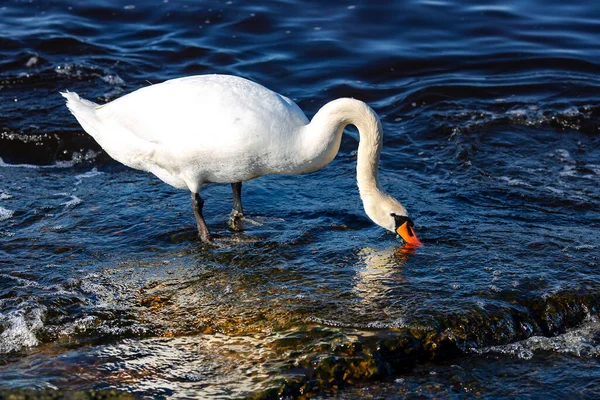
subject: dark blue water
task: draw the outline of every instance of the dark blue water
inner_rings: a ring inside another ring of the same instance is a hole
[[[144,2],[76,1],[0,1],[0,391],[13,388],[73,390],[116,389],[142,396],[169,397],[295,397],[303,394],[344,398],[565,396],[591,398],[600,396],[600,242],[600,5],[592,2],[516,1],[502,3],[481,1],[325,2],[152,1]],[[383,186],[408,207],[424,245],[416,250],[403,247],[399,239],[375,225],[364,214],[355,184],[357,132],[349,127],[338,156],[328,167],[310,175],[265,177],[244,184],[245,230],[235,233],[226,226],[232,198],[228,184],[204,189],[206,219],[220,245],[206,247],[198,241],[188,193],[173,189],[152,176],[120,165],[108,157],[69,114],[58,92],[68,89],[101,104],[144,86],[180,76],[223,72],[246,77],[295,100],[310,117],[329,100],[345,96],[365,100],[380,115],[385,133],[380,172]]]

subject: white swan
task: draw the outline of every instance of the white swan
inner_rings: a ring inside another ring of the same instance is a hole
[[[220,75],[203,75],[175,79],[143,88],[104,105],[99,105],[81,98],[74,92],[61,93],[67,100],[67,106],[86,132],[91,135],[112,158],[130,167],[150,172],[173,187],[191,190],[193,207],[201,240],[211,242],[211,236],[202,215],[203,201],[198,193],[204,185],[212,183],[232,183],[234,203],[231,219],[234,228],[243,214],[241,199],[241,183],[267,174],[300,174],[315,171],[330,163],[338,152],[344,127],[350,123],[358,128],[360,137],[357,164],[357,183],[366,213],[375,223],[402,236],[404,240],[413,245],[420,244],[412,228],[414,224],[401,204],[382,190],[378,182],[378,166],[382,143],[382,128],[378,117],[370,107],[358,100],[343,98],[332,101],[321,108],[310,122],[301,110],[293,101],[258,84],[239,77]]]

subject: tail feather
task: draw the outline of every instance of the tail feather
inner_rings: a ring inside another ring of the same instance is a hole
[[[155,143],[146,141],[138,137],[128,129],[114,121],[101,118],[96,111],[103,106],[82,98],[77,93],[68,91],[59,93],[67,99],[66,105],[86,132],[91,135],[106,152],[114,159],[133,168],[150,171],[160,177],[165,175],[161,170],[170,157],[165,151],[160,149]]]
[[[95,109],[100,105],[85,99],[81,98],[77,93],[65,91],[67,92],[59,92],[63,97],[67,99],[66,106],[75,117],[84,129],[87,132],[94,137],[96,137],[97,133],[98,118],[96,114]]]
[[[80,98],[80,96],[75,92],[69,92],[68,90],[65,92],[60,92],[60,93],[63,97],[67,99],[67,104],[68,108],[71,101],[78,101],[88,106],[93,107],[95,108],[100,106],[98,104],[93,102],[86,99]]]

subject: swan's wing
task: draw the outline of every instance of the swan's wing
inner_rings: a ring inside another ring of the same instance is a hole
[[[286,133],[308,122],[307,118],[294,102],[253,82],[238,77],[219,75],[203,75],[177,79],[143,88],[98,108],[97,113],[103,119],[110,120],[126,128],[137,136],[147,141],[174,148],[181,146],[212,146],[217,149],[229,145],[235,145],[253,138]]]

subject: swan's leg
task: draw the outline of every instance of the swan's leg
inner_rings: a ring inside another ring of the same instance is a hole
[[[233,195],[233,208],[230,217],[229,226],[234,230],[241,230],[241,220],[244,216],[243,212],[241,196],[241,192],[242,182],[231,183]]]
[[[198,193],[192,193],[192,205],[197,224],[199,235],[202,241],[206,243],[211,243],[212,237],[208,229],[203,216],[202,211],[204,202]]]

